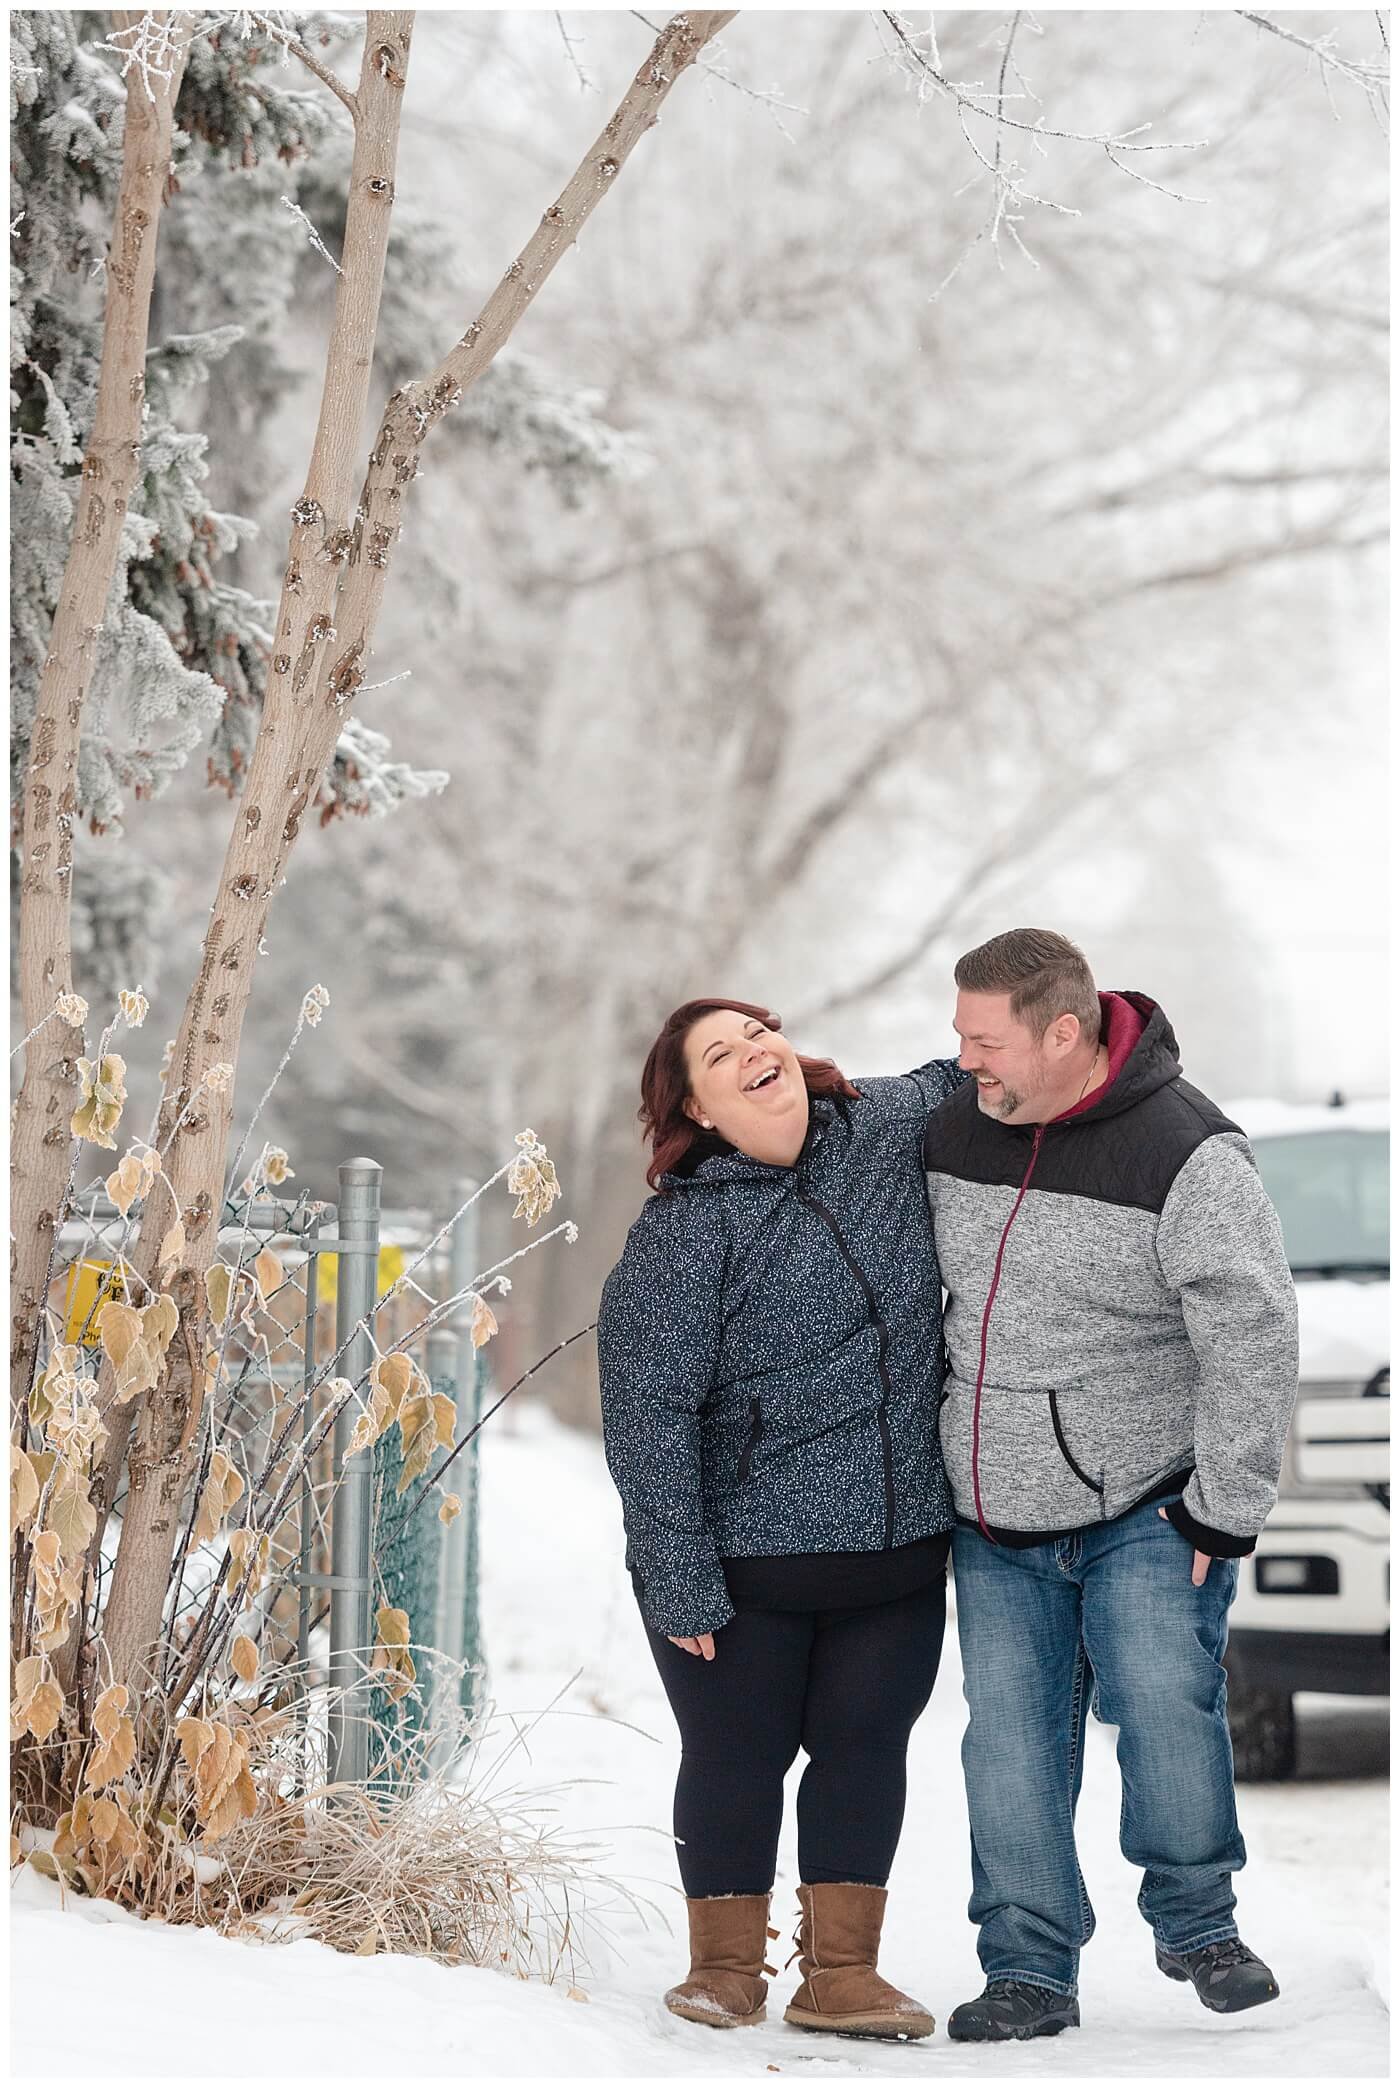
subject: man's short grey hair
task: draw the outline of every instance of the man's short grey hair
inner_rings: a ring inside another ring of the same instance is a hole
[[[1085,1041],[1097,1047],[1101,1028],[1101,1006],[1091,968],[1079,948],[1054,930],[1018,929],[1002,933],[962,956],[955,965],[955,984],[969,992],[1010,995],[1010,1013],[1039,1039],[1062,1014],[1075,1015]]]

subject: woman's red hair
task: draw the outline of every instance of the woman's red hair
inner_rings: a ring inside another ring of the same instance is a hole
[[[781,1017],[761,1006],[727,998],[700,998],[685,1002],[668,1017],[646,1057],[641,1084],[642,1100],[638,1115],[653,1151],[646,1178],[653,1190],[662,1189],[662,1177],[677,1170],[698,1147],[706,1153],[732,1150],[714,1131],[706,1132],[683,1110],[690,1093],[690,1078],[685,1059],[685,1040],[696,1022],[708,1014],[729,1010],[757,1020],[770,1030],[781,1031]],[[832,1060],[796,1056],[809,1096],[859,1098],[860,1092]]]

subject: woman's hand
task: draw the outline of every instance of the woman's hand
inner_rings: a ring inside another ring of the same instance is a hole
[[[714,1641],[712,1633],[705,1633],[695,1637],[670,1637],[670,1642],[688,1653],[702,1658],[707,1661],[712,1661],[715,1656]]]

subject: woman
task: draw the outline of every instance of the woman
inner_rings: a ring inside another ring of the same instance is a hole
[[[943,1371],[941,1296],[920,1153],[926,1117],[961,1080],[955,1060],[854,1087],[831,1061],[799,1057],[768,1010],[739,1001],[690,1000],[669,1017],[645,1062],[640,1115],[652,1147],[648,1200],[605,1287],[598,1322],[605,1451],[623,1503],[628,1563],[655,1659],[683,1739],[673,1819],[690,1924],[691,1971],[665,1998],[675,2014],[723,2027],[763,2020],[765,1952],[786,1772],[801,1747],[809,1755],[798,1796],[801,1985],[785,2018],[806,2028],[898,2038],[930,2035],[934,2019],[876,1973],[888,1875],[903,1819],[907,1738],[933,1687],[942,1644],[951,1502],[938,1447],[937,1411]]]

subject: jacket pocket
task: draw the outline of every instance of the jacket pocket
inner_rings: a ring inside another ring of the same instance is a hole
[[[1102,1499],[1105,1489],[1102,1481],[1093,1479],[1076,1458],[1067,1441],[1059,1409],[1057,1393],[1052,1389],[1048,1394],[1050,1417],[1057,1446],[1062,1457],[1070,1470],[1081,1483]]]
[[[941,1445],[959,1516],[972,1520],[980,1509],[990,1527],[1025,1532],[1077,1527],[1104,1519],[1106,1495],[1112,1486],[1104,1471],[1106,1447],[1095,1401],[1085,1399],[1074,1389],[1024,1388],[984,1385],[980,1406],[975,1477],[973,1451],[976,1388],[955,1375],[948,1380],[950,1395],[939,1416]]]
[[[737,1480],[741,1485],[748,1479],[753,1455],[762,1431],[762,1412],[759,1400],[755,1397],[750,1402],[750,1423],[749,1430],[741,1450],[737,1467]]]

